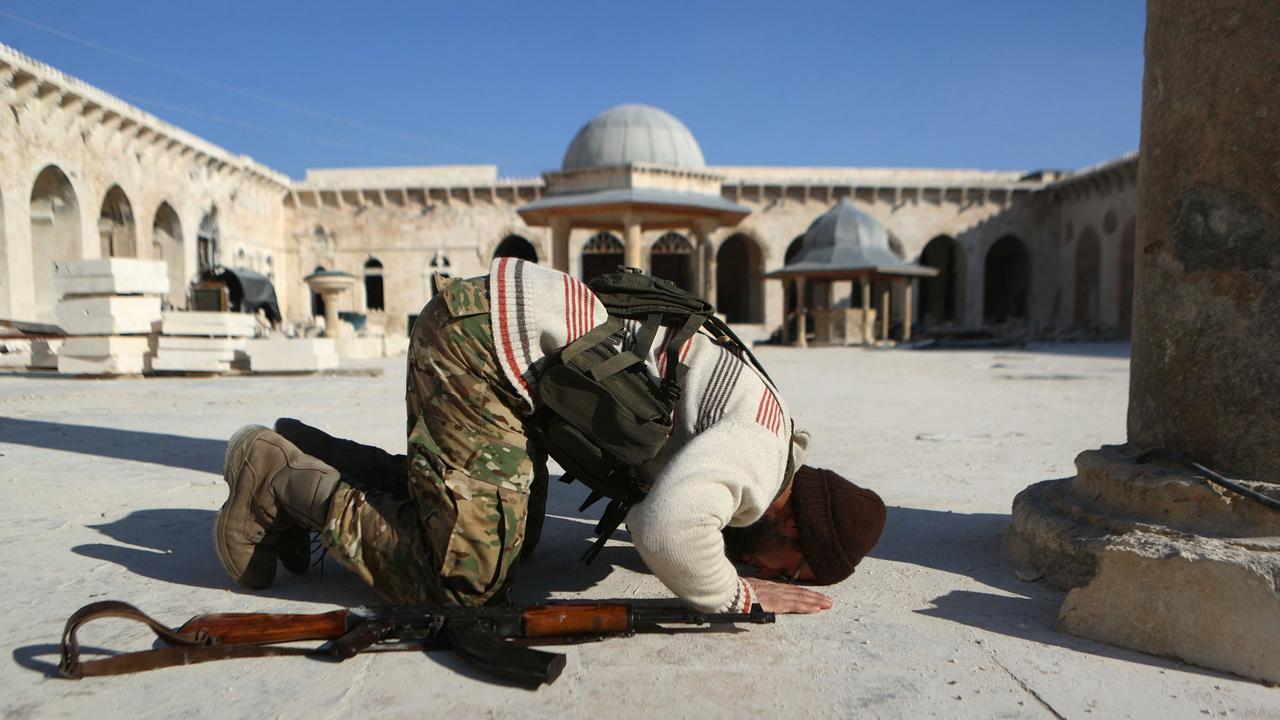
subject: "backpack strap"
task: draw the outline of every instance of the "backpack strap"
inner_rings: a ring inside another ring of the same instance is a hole
[[[644,362],[647,357],[661,323],[662,315],[658,313],[653,313],[648,315],[637,334],[635,343],[628,351],[623,352],[596,366],[591,369],[592,377],[598,382],[633,365]]]
[[[561,353],[561,359],[563,363],[568,364],[578,355],[589,348],[607,340],[611,336],[622,328],[621,320],[613,316],[609,316],[605,322],[589,331],[563,349]]]
[[[753,365],[761,374],[767,382],[775,388],[778,387],[750,349],[723,320],[713,314],[707,318],[706,324],[718,340],[731,341],[742,349]]]

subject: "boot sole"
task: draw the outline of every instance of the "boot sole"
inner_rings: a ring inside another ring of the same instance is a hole
[[[224,480],[230,489],[228,498],[216,516],[213,531],[214,547],[218,558],[225,571],[242,586],[251,589],[263,589],[271,583],[261,584],[245,582],[243,575],[244,568],[236,568],[231,559],[231,552],[223,543],[228,537],[225,529],[225,523],[229,509],[240,507],[245,513],[249,512],[248,504],[251,500],[251,494],[243,491],[243,484],[238,482],[238,474],[244,466],[248,449],[253,443],[254,437],[265,432],[271,432],[271,429],[260,425],[246,425],[238,430],[230,439],[224,457]]]

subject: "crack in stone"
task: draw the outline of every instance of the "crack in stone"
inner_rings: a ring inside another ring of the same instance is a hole
[[[1033,689],[1024,681],[1010,670],[998,657],[994,652],[987,648],[984,648],[987,654],[998,667],[999,667],[1027,693],[1032,697],[1057,720],[1066,720],[1066,717],[1057,711],[1052,705]]]

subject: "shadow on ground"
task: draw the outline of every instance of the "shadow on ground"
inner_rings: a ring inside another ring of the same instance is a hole
[[[0,417],[0,443],[5,443],[133,461],[218,474],[222,468],[227,441],[148,432],[35,420]]]
[[[1007,514],[988,513],[970,514],[902,507],[890,507],[884,534],[871,557],[916,565],[971,578],[1003,593],[968,590],[954,590],[933,599],[931,608],[916,611],[921,614],[1028,641],[1121,660],[1216,677],[1228,676],[1168,659],[1131,651],[1066,634],[1057,630],[1058,611],[1066,594],[1042,581],[1025,582],[1017,578],[1015,566],[1004,556],[1000,543],[1011,519]]]
[[[215,511],[190,508],[152,508],[135,511],[117,520],[88,526],[104,535],[110,542],[82,544],[70,549],[79,555],[119,565],[137,575],[167,583],[248,593],[229,579],[217,560],[211,543]],[[575,510],[580,499],[576,490],[554,482],[542,537],[533,556],[516,567],[515,595],[525,603],[546,599],[554,592],[578,592],[593,587],[618,567],[644,573],[642,561],[630,546],[617,542],[605,548],[590,566],[578,561],[593,540],[594,516]],[[293,576],[279,567],[275,583],[268,589],[251,593],[259,597],[330,602],[346,606],[379,602],[376,595],[329,557],[303,576]],[[629,536],[622,530],[614,537],[625,542]]]

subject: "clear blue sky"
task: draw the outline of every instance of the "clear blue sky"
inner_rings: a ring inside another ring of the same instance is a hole
[[[497,163],[503,176],[529,176],[558,167],[571,136],[592,114],[617,103],[644,102],[667,109],[691,127],[710,164],[954,167],[997,169],[1078,168],[1136,149],[1139,129],[1144,3],[1140,0],[982,0],[727,2],[398,2],[127,0],[0,0],[0,41],[123,98],[234,152],[243,153],[297,178],[309,167],[471,163]],[[39,29],[3,14],[19,17],[78,39]]]

